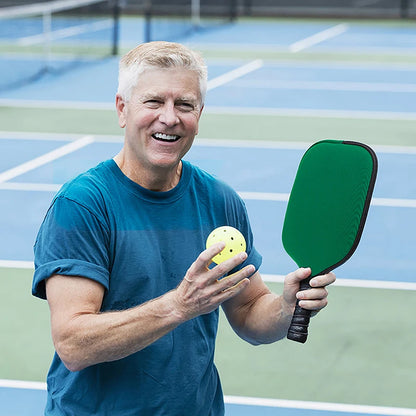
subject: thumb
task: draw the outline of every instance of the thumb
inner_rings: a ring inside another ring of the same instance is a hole
[[[293,285],[297,285],[298,286],[300,281],[303,280],[308,277],[311,273],[311,269],[309,268],[298,268],[298,269],[288,274],[285,278],[285,284]]]
[[[300,282],[310,276],[311,272],[311,268],[300,268],[290,273],[286,276],[284,281],[283,296],[284,300],[289,304],[296,304],[296,295],[300,288]]]

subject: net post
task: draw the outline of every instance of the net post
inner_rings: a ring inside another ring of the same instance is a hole
[[[114,56],[118,55],[119,49],[119,37],[120,23],[120,19],[121,7],[120,0],[116,0],[114,1],[113,10],[113,18],[114,22],[113,31],[112,55]]]
[[[229,8],[230,8],[229,12],[229,16],[230,22],[234,22],[236,20],[237,16],[237,9],[238,3],[237,5],[237,0],[230,0]]]
[[[42,15],[43,35],[43,36],[45,40],[44,45],[45,67],[46,72],[50,69],[51,57],[51,45],[52,39],[51,35],[52,25],[51,21],[52,19],[52,11],[50,10],[45,10]]]
[[[407,0],[400,0],[400,17],[403,18],[408,18],[409,16],[409,1]]]
[[[151,5],[151,1],[146,1],[144,5],[144,42],[146,43],[151,41],[151,22],[152,16]]]
[[[195,28],[199,28],[201,25],[201,17],[200,0],[192,0],[191,5],[191,16],[192,26]]]

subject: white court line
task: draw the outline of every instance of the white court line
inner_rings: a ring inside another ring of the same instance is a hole
[[[226,403],[231,404],[236,404],[254,406],[301,409],[308,410],[331,411],[350,413],[360,413],[391,416],[416,416],[416,409],[378,406],[360,405],[350,404],[330,403],[320,402],[272,399],[248,397],[232,396],[225,396],[224,398]]]
[[[49,100],[34,100],[16,99],[12,99],[0,98],[0,105],[8,107],[23,108],[27,107],[28,108],[35,107],[33,108],[54,109],[95,110],[110,110],[115,111],[115,107],[114,103],[100,102],[78,101],[71,101]]]
[[[86,136],[75,141],[60,147],[39,157],[36,158],[17,166],[2,173],[0,173],[0,183],[5,182],[22,174],[32,170],[46,164],[63,156],[73,152],[82,148],[90,144],[94,141],[94,136]]]
[[[47,192],[57,192],[61,188],[62,184],[55,184],[33,183],[7,182],[0,182],[0,190],[24,191]]]
[[[0,140],[11,140],[9,139],[18,140],[41,141],[62,141],[67,142],[74,141],[83,137],[85,137],[85,134],[47,133],[49,132],[35,132],[13,131],[5,131],[1,130],[0,133]]]
[[[61,188],[62,184],[27,183],[14,182],[8,183],[0,182],[0,190],[47,192],[56,192]],[[272,202],[287,202],[289,199],[289,193],[277,193],[255,192],[238,192],[239,195],[245,200],[271,201]],[[407,208],[416,208],[416,199],[372,198],[371,205],[374,206],[388,207]]]
[[[241,197],[246,200],[257,200],[268,201],[287,202],[289,199],[289,193],[277,193],[255,192],[238,192]],[[416,199],[377,198],[372,198],[371,203],[372,206],[394,207],[401,208],[416,208]]]
[[[52,9],[55,9],[55,11],[64,11],[70,9],[74,7],[86,6],[94,3],[94,0],[56,0],[45,3],[37,3],[25,5],[21,5],[8,7],[2,7],[0,10],[0,19],[6,17],[13,13],[14,17],[30,16],[47,13]]]
[[[412,282],[404,282],[388,281],[372,280],[350,279],[337,278],[336,282],[332,284],[333,286],[358,288],[379,289],[397,290],[416,291],[416,283]],[[262,278],[265,282],[272,283],[283,283],[285,277],[284,275],[266,274],[261,273]]]
[[[294,53],[298,52],[305,49],[322,42],[340,35],[348,30],[348,24],[339,24],[335,26],[317,33],[294,43],[289,46],[289,50]]]
[[[41,390],[45,390],[48,388],[47,387],[46,383],[42,382],[30,381],[14,380],[4,379],[0,379],[0,388],[15,388],[20,389]]]
[[[364,82],[323,81],[275,81],[271,82],[267,80],[246,80],[238,82],[238,86],[246,88],[281,89],[312,90],[343,91],[366,92],[375,92],[412,93],[416,92],[416,84],[406,83],[396,83]]]
[[[239,67],[235,69],[208,81],[207,86],[207,90],[211,90],[218,87],[223,85],[243,76],[256,70],[263,66],[263,60],[257,59],[245,65]]]
[[[368,111],[341,110],[321,109],[317,110],[311,109],[276,108],[268,107],[235,107],[209,106],[204,107],[204,114],[218,114],[223,115],[227,114],[240,115],[296,117],[343,118],[351,119],[386,120],[405,120],[416,121],[416,113],[408,112]],[[0,106],[19,108],[43,108],[47,109],[98,110],[109,110],[114,111],[114,104],[108,103],[93,102],[73,101],[37,100],[0,99]],[[216,78],[210,81],[215,81]]]
[[[403,290],[416,291],[416,283],[410,282],[383,281],[377,280],[346,279],[340,278],[339,277],[333,285],[343,287],[363,288],[376,289]],[[34,264],[32,261],[0,260],[0,268],[34,269]],[[265,274],[261,273],[262,278],[265,282],[274,283],[283,283],[285,276],[277,274]]]
[[[13,268],[30,269],[34,269],[34,263],[31,261],[22,261],[4,260],[0,260],[0,267],[3,268]]]
[[[287,202],[289,199],[289,193],[278,193],[256,192],[238,192],[238,193],[242,199],[247,200],[259,200],[266,201]]]
[[[372,198],[371,205],[376,206],[390,207],[405,208],[416,208],[416,200],[414,199],[406,199],[384,198]]]
[[[288,408],[308,410],[333,411],[348,413],[361,413],[391,416],[416,416],[416,409],[391,407],[363,405],[332,403],[305,401],[273,399],[237,396],[224,395],[224,399],[225,403],[252,406],[280,408]],[[46,391],[47,387],[46,382],[27,381],[0,379],[0,388],[8,388],[25,389]]]
[[[220,147],[233,148],[273,149],[288,150],[306,150],[318,140],[308,142],[300,141],[284,141],[237,139],[213,139],[197,137],[193,145],[194,146]],[[380,145],[368,143],[377,154],[385,153],[386,154],[416,154],[416,146],[394,145]],[[95,136],[97,142],[101,141],[106,142],[110,141],[117,142],[121,140],[114,137]],[[337,140],[337,138],[328,137],[325,139],[332,139]],[[2,139],[0,131],[0,141]]]
[[[200,146],[217,147],[238,148],[272,149],[305,150],[313,144],[313,141],[308,142],[298,141],[282,141],[243,139],[217,139],[197,137],[193,145],[197,147]],[[85,136],[80,134],[50,133],[28,132],[17,132],[0,131],[0,140],[5,140],[14,139],[18,140],[49,141],[63,141],[65,142],[74,141]],[[370,144],[373,149],[378,153],[399,154],[416,154],[416,146],[384,145]],[[124,137],[120,135],[100,135],[94,134],[94,142],[99,143],[123,143]]]
[[[45,41],[61,39],[85,33],[89,33],[94,31],[98,31],[104,29],[110,28],[113,24],[111,20],[105,20],[97,22],[79,25],[68,28],[57,30],[42,34],[23,37],[18,39],[17,43],[22,46],[29,46],[41,43]]]
[[[207,106],[204,111],[208,114],[218,114],[223,115],[227,114],[240,115],[271,116],[297,117],[330,118],[353,119],[384,120],[403,120],[416,121],[416,113],[412,112],[400,112],[378,111],[351,110],[311,109],[276,108],[268,107],[261,108],[259,107],[233,107]]]

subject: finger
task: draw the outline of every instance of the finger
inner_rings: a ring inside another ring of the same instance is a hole
[[[325,299],[315,300],[303,300],[299,301],[299,306],[305,309],[313,311],[318,311],[322,309],[327,306],[328,302],[327,298],[323,298]]]
[[[209,265],[212,263],[212,258],[222,251],[225,247],[225,242],[219,242],[214,244],[205,250],[201,252],[195,261],[189,269],[189,274],[199,273],[207,270]]]
[[[232,270],[238,266],[242,263],[248,258],[247,253],[243,252],[217,265],[211,269],[212,277],[213,279],[217,280],[229,273]]]
[[[239,272],[240,276],[236,282],[236,280],[232,281],[234,276],[231,278],[224,278],[225,282],[220,281],[223,283],[228,283],[224,286],[220,286],[220,282],[219,281],[217,287],[223,289],[216,293],[213,297],[218,305],[219,305],[235,296],[246,288],[251,283],[249,278],[255,270],[254,265],[251,269],[251,266],[247,266],[248,268],[246,270]],[[241,276],[248,274],[248,277],[241,278],[243,277]]]
[[[235,285],[217,294],[216,297],[217,304],[219,305],[228,300],[232,298],[245,289],[250,284],[250,280],[247,278],[245,278]]]
[[[327,290],[323,287],[319,288],[315,288],[302,291],[300,291],[296,294],[296,298],[300,300],[318,300],[325,299],[328,295],[328,294]]]
[[[288,274],[285,278],[285,283],[292,285],[298,285],[300,281],[304,280],[305,279],[310,276],[311,272],[311,268],[300,268]]]
[[[223,278],[217,281],[216,289],[218,293],[228,291],[241,284],[242,281],[252,276],[255,272],[255,267],[252,265],[248,265],[237,272]]]
[[[335,274],[333,272],[323,275],[316,276],[310,280],[310,286],[313,287],[324,287],[329,285],[335,282],[336,278]]]

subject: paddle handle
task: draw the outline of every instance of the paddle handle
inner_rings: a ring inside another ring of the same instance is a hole
[[[295,309],[289,329],[288,328],[287,338],[296,342],[305,343],[307,339],[308,333],[308,328],[310,320],[311,315],[311,311],[303,309],[299,305],[299,301],[298,299]],[[309,284],[310,278],[303,280],[300,284],[300,290],[306,290],[312,288]]]

